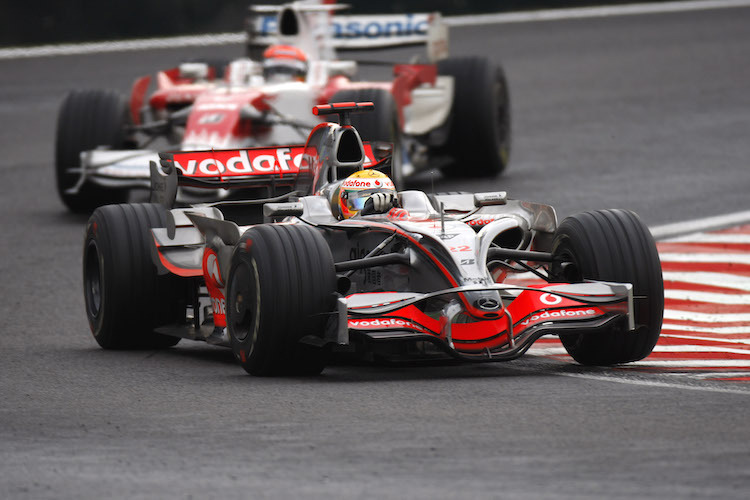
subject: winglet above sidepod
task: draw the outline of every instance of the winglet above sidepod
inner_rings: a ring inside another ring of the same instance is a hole
[[[177,194],[178,178],[177,173],[173,165],[170,163],[159,165],[151,160],[150,165],[151,190],[150,197],[150,202],[160,204],[169,209],[173,208]]]

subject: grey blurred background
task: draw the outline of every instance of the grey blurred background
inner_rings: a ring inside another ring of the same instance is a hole
[[[13,0],[1,0],[0,5],[0,46],[19,46],[182,35],[221,32],[237,32],[242,30],[244,17],[251,2],[243,0],[115,0],[106,2],[99,0],[40,0],[33,2],[20,2]],[[617,0],[613,1],[577,0],[396,0],[389,2],[373,2],[369,0],[352,0],[343,2],[351,6],[350,13],[355,14],[378,13],[429,12],[438,11],[447,16],[479,13],[635,3],[645,0]],[[278,4],[282,1],[263,1],[256,4]]]

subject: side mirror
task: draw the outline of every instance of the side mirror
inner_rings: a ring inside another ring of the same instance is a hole
[[[160,204],[169,209],[173,208],[176,198],[178,182],[178,177],[175,166],[172,162],[160,162],[161,166],[152,160],[150,163],[150,179],[151,183],[150,202]]]
[[[474,206],[478,208],[484,206],[501,205],[505,205],[507,202],[507,193],[503,191],[496,192],[474,193]]]
[[[304,212],[304,205],[300,202],[288,202],[284,203],[265,203],[263,206],[264,221],[270,222],[278,218],[281,218],[289,216],[301,216]]]

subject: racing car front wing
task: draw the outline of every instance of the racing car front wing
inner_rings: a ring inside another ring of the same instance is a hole
[[[339,330],[329,339],[340,344],[349,342],[349,335],[362,336],[373,342],[396,341],[428,341],[456,358],[472,361],[500,361],[514,359],[522,355],[536,340],[545,335],[563,335],[567,333],[596,333],[607,329],[616,323],[629,332],[634,330],[632,284],[589,281],[584,283],[547,285],[543,287],[524,287],[499,284],[491,286],[466,286],[425,294],[384,292],[352,295],[339,301],[346,304],[346,322],[339,321]],[[503,305],[496,314],[489,314],[484,319],[468,315],[461,299],[463,293],[496,290],[502,294],[507,305]],[[346,334],[342,332],[342,324],[346,324]]]
[[[111,189],[132,188],[139,188],[148,189],[150,185],[150,174],[149,165],[152,161],[159,162],[159,154],[149,150],[111,150],[98,149],[81,152],[80,167],[68,170],[69,173],[79,173],[80,177],[77,183],[66,191],[66,194],[77,194],[84,184],[88,183]]]

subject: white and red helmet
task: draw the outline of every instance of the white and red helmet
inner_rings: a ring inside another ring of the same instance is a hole
[[[338,210],[343,218],[347,219],[355,215],[363,208],[366,201],[375,193],[391,193],[395,198],[396,192],[394,184],[388,176],[379,171],[371,169],[364,169],[356,172],[345,179],[340,186],[337,199],[338,205]]]
[[[272,45],[265,50],[263,56],[263,71],[264,75],[267,80],[293,80],[304,81],[306,77],[308,69],[308,59],[305,53],[301,49],[287,45]]]

